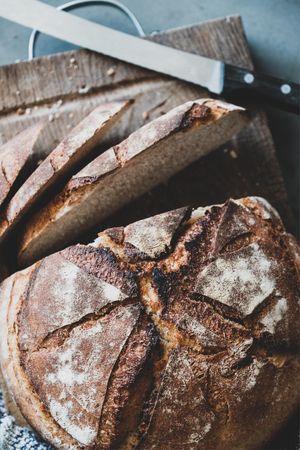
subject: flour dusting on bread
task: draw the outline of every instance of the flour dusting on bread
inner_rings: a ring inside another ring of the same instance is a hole
[[[199,275],[196,281],[195,292],[202,294],[208,297],[223,303],[237,310],[244,316],[251,314],[257,306],[261,304],[274,290],[276,286],[276,279],[274,275],[274,271],[277,266],[276,261],[268,257],[264,251],[256,242],[248,246],[237,251],[217,258],[204,269]]]

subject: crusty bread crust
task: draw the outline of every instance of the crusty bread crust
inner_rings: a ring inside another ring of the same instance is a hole
[[[40,122],[27,128],[0,147],[0,207],[2,207],[9,194],[11,194],[16,182],[32,158],[34,153],[34,146],[44,124],[44,122]]]
[[[72,177],[63,190],[28,221],[21,242],[18,260],[21,267],[25,267],[38,259],[71,243],[89,229],[99,225],[103,219],[125,204],[136,198],[223,143],[248,122],[244,109],[216,100],[208,99],[201,99],[183,104],[137,130],[121,143],[101,155]]]
[[[10,201],[2,215],[3,217],[0,223],[0,238],[3,239],[7,234],[33,205],[37,203],[43,195],[57,183],[61,183],[72,175],[80,162],[85,160],[89,154],[97,145],[120,117],[127,109],[131,102],[129,101],[122,101],[111,103],[103,104],[97,107],[76,126],[71,131],[55,149],[46,157],[32,174],[23,184]],[[0,188],[1,186],[1,172],[0,174]],[[21,144],[17,141],[18,146]]]
[[[93,244],[72,246],[12,276],[1,285],[0,361],[4,377],[23,415],[39,434],[58,449],[179,450],[242,450],[262,448],[299,404],[299,357],[297,349],[300,336],[299,275],[299,245],[285,232],[277,212],[264,199],[249,197],[206,208],[184,208],[140,221],[123,228],[114,228],[102,232]]]

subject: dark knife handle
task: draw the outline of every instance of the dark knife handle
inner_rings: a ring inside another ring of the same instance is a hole
[[[225,64],[224,71],[224,84],[223,93],[225,97],[229,97],[233,99],[246,98],[252,100],[257,97],[258,101],[264,100],[273,105],[288,111],[299,114],[300,112],[300,84],[285,81],[274,77],[240,68],[235,66]]]

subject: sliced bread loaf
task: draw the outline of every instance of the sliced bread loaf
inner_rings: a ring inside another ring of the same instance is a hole
[[[26,169],[32,158],[36,141],[44,124],[42,121],[24,130],[13,138],[0,147],[0,209],[3,204],[13,192],[18,184],[18,182],[26,173]]]
[[[23,184],[10,201],[3,214],[3,218],[0,224],[0,240],[13,228],[30,208],[38,202],[43,195],[59,182],[60,183],[72,175],[78,166],[98,144],[119,118],[121,114],[125,112],[130,103],[128,100],[100,105],[95,109],[76,126],[37,168]]]
[[[87,230],[99,225],[103,219],[119,208],[163,181],[228,140],[248,122],[244,109],[217,100],[209,99],[201,99],[183,104],[134,132],[120,144],[106,151],[73,176],[62,191],[28,221],[20,245],[19,260],[20,266],[26,266],[40,258],[71,243]]]

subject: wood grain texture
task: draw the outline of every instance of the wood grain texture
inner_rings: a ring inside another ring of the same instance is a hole
[[[37,158],[43,158],[66,134],[80,119],[99,103],[133,97],[136,101],[131,113],[121,123],[114,135],[110,136],[106,145],[119,140],[149,120],[185,101],[208,95],[205,90],[107,57],[83,50],[80,50],[41,58],[0,68],[0,91],[4,93],[0,101],[0,141],[5,141],[17,132],[42,117],[48,117],[49,122],[40,138]],[[276,156],[273,142],[264,113],[260,112],[251,125],[224,148],[204,158],[117,214],[108,224],[124,223],[187,204],[207,204],[224,201],[229,196],[261,195],[265,197],[279,210],[288,228],[292,227],[292,219],[282,178]],[[240,17],[229,17],[223,19],[153,35],[149,39],[191,52],[223,60],[227,63],[253,68]]]

